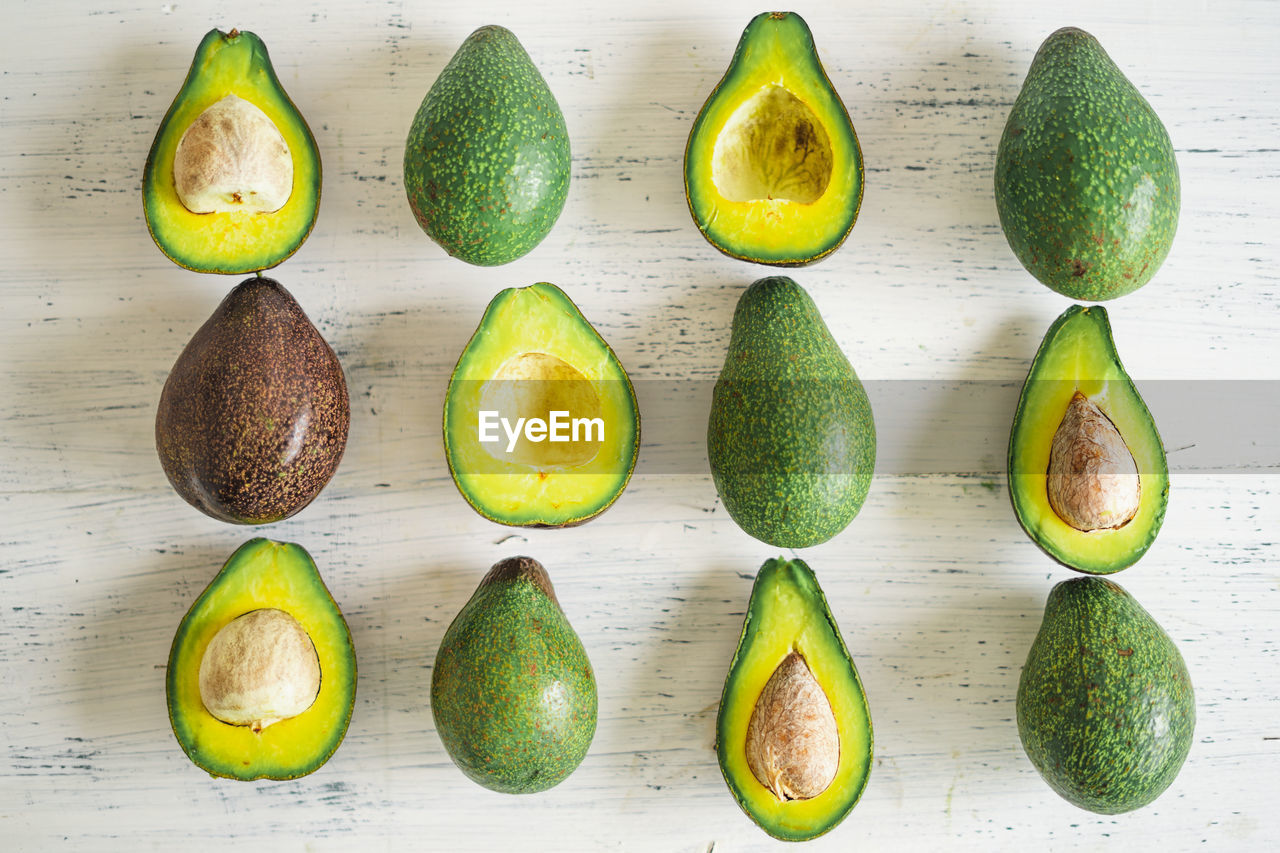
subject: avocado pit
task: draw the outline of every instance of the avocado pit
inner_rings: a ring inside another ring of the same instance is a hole
[[[183,206],[193,213],[201,214],[219,212],[272,213],[284,207],[293,192],[293,159],[289,148],[279,129],[258,106],[230,93],[204,110],[186,130],[178,143],[173,162],[174,188]]]
[[[748,726],[746,740],[746,757],[748,765],[756,779],[782,801],[810,799],[824,793],[834,780],[839,763],[840,747],[837,723],[829,701],[801,655],[793,651],[777,667],[765,685],[755,705]]]
[[[1121,528],[1134,518],[1140,506],[1141,484],[1135,460],[1116,426],[1098,406],[1077,390],[1073,395],[1065,414],[1052,440],[1047,481],[1048,498],[1053,511],[1070,526],[1083,532]]]
[[[480,410],[497,411],[499,417],[514,425],[520,419],[538,418],[549,424],[552,412],[568,413],[561,416],[576,419],[596,419],[602,416],[602,403],[590,380],[575,367],[557,356],[537,351],[517,353],[505,361],[481,390]],[[499,461],[523,464],[545,470],[578,467],[591,462],[599,453],[602,442],[585,440],[591,433],[587,430],[577,433],[581,440],[533,442],[522,434],[509,454],[507,440],[482,445],[486,452]]]

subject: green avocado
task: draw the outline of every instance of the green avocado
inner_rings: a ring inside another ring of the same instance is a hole
[[[431,706],[438,734],[451,758],[466,776],[484,787],[504,793],[532,793],[549,789],[567,778],[583,761],[594,735],[597,719],[597,691],[592,668],[581,642],[560,607],[545,568],[529,557],[514,557],[495,564],[445,632],[436,657],[431,682]]]
[[[233,30],[227,34],[214,29],[200,43],[186,79],[160,125],[144,167],[142,186],[145,218],[156,245],[176,264],[198,272],[239,274],[273,268],[293,254],[310,234],[318,213],[321,184],[321,162],[311,130],[279,82],[263,42],[253,33]]]
[[[234,288],[192,338],[175,363],[164,386],[156,416],[155,435],[158,454],[169,481],[181,497],[213,518],[239,524],[264,524],[287,518],[307,506],[330,481],[344,453],[349,424],[349,401],[344,375],[337,357],[291,295],[276,280],[254,276]]]
[[[166,698],[173,731],[191,761],[212,775],[240,780],[297,778],[311,773],[325,763],[342,742],[353,711],[357,677],[355,653],[348,627],[309,554],[299,545],[258,538],[246,542],[230,558],[183,617],[173,641],[166,674]]]
[[[734,315],[728,353],[713,392],[708,431],[708,455],[714,483],[727,511],[745,532],[775,547],[805,547],[826,541],[844,529],[860,510],[870,487],[876,456],[875,430],[870,401],[849,362],[833,338],[809,295],[789,277],[769,277],[753,283],[740,298]]]
[[[1150,615],[1120,586],[1106,579],[1087,577],[1057,583],[1049,595],[1041,625],[1022,672],[1017,697],[1017,721],[1022,744],[1033,765],[1058,794],[1080,808],[1103,814],[1116,814],[1140,808],[1155,800],[1175,779],[1190,750],[1195,722],[1195,701],[1187,668],[1175,644]]]
[[[832,829],[852,810],[866,786],[871,768],[873,737],[868,706],[860,678],[813,571],[802,560],[769,559],[759,570],[752,591],[741,636],[728,673],[718,711],[716,747],[722,773],[736,801],[750,818],[773,837],[793,841],[810,840]]]
[[[505,264],[526,254],[547,236],[562,210],[568,193],[571,162],[568,134],[560,108],[539,71],[513,33],[500,26],[484,26],[472,33],[454,55],[424,98],[409,130],[404,159],[404,180],[410,206],[423,231],[450,254],[472,264],[486,266]]]
[[[1013,421],[1008,458],[1010,496],[1017,519],[1032,540],[1059,563],[1083,572],[1103,575],[1121,570],[1135,563],[1155,541],[1165,515],[1170,485],[1165,451],[1151,414],[1120,361],[1104,307],[1075,305],[1066,310],[1050,327],[1028,372]]]
[[[1000,139],[995,170],[995,195],[1002,228],[1015,255],[1038,280],[1071,299],[1107,301],[1139,289],[1154,275],[1168,253],[1176,230],[1180,205],[1179,175],[1170,137],[1154,110],[1091,35],[1077,28],[1063,28],[1050,35],[1036,54]]]
[[[744,31],[727,72],[700,110],[687,141],[684,169],[686,197],[694,221],[707,240],[721,252],[738,259],[779,266],[802,266],[826,257],[842,244],[855,223],[863,195],[863,167],[860,146],[845,106],[834,89],[817,54],[811,32],[802,17],[789,11],[757,14]]]

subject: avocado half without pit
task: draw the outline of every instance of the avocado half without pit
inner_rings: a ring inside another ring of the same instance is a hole
[[[631,382],[616,355],[563,291],[550,283],[503,290],[493,299],[453,371],[446,394],[443,431],[445,454],[455,483],[467,502],[487,519],[514,526],[562,527],[585,522],[607,509],[626,489],[639,451],[639,411]]]
[[[296,778],[314,772],[334,753],[344,737],[352,713],[356,683],[356,661],[348,627],[307,552],[297,545],[258,538],[241,545],[191,607],[179,626],[171,649],[166,678],[167,703],[174,734],[191,761],[213,775],[242,780]]]
[[[280,84],[262,41],[251,32],[213,30],[201,41],[184,84],[159,127],[143,172],[144,215],[157,246],[177,264],[198,272],[236,274],[272,268],[293,254],[310,233],[317,215],[322,173],[317,146],[308,126]]]
[[[696,116],[685,153],[685,189],[692,217],[707,240],[723,253],[743,260],[781,266],[799,266],[815,262],[839,248],[854,225],[863,194],[863,166],[859,143],[845,106],[832,86],[819,59],[810,30],[800,15],[786,11],[758,14],[745,29],[727,72]]]
[[[801,841],[814,838],[834,828],[854,808],[868,781],[872,755],[872,727],[861,681],[813,571],[801,560],[767,560],[756,576],[739,644],[729,669],[717,717],[717,752],[722,773],[733,795],[746,814],[770,835],[783,840]]]
[[[1050,327],[1032,364],[1019,401],[1010,440],[1009,465],[1010,492],[1016,516],[1026,532],[1046,553],[1066,566],[1094,575],[1122,570],[1137,561],[1154,542],[1165,514],[1169,486],[1166,453],[1150,413],[1119,359],[1105,308],[1072,306]]]

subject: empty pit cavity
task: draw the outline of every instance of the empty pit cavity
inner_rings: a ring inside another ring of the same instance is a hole
[[[831,180],[833,169],[832,145],[825,128],[812,109],[783,87],[770,83],[736,109],[717,138],[712,158],[712,180],[718,192],[730,202],[780,200],[803,204],[812,204],[823,196]]]

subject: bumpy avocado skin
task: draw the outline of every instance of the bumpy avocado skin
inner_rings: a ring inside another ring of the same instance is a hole
[[[1155,800],[1175,779],[1190,749],[1195,723],[1194,693],[1186,666],[1175,644],[1157,623],[1120,585],[1101,578],[1085,577],[1061,582],[1050,592],[1041,626],[1022,671],[1017,698],[1018,729],[1025,751],[1035,767],[1056,792],[1079,808],[1103,814],[1116,814],[1140,808]]]
[[[597,692],[592,668],[580,640],[559,605],[546,572],[536,560],[516,556],[495,565],[448,628],[436,656],[431,685],[431,705],[437,731],[453,762],[472,780],[489,789],[506,793],[532,793],[549,789],[567,778],[585,757],[594,735],[597,717]]]
[[[875,464],[876,436],[870,401],[849,362],[830,333],[810,296],[790,278],[778,276],[758,280],[745,291],[735,311],[727,357],[714,389],[708,429],[708,455],[715,485],[727,511],[745,532],[775,547],[804,547],[824,542],[843,530],[859,511],[869,490]]]
[[[1180,206],[1180,179],[1169,134],[1152,108],[1091,35],[1073,27],[1054,32],[1037,52],[999,142],[995,174],[995,193],[1002,228],[1016,256],[1037,279],[1056,291],[1076,300],[1105,301],[1130,293],[1148,282],[1167,256],[1176,230]]]
[[[158,453],[169,482],[183,499],[212,517],[234,524],[264,524],[287,518],[309,505],[333,476],[345,450],[350,417],[348,393],[342,368],[334,353],[294,299],[277,281],[263,277],[246,279],[229,294],[183,350],[166,381],[157,412],[155,432]]]
[[[568,134],[560,107],[534,64],[513,33],[501,26],[485,26],[472,33],[445,67],[423,101],[409,131],[404,160],[405,185],[410,205],[423,230],[451,255],[478,266],[505,264],[528,253],[548,234],[561,212],[568,193],[571,163]]]

